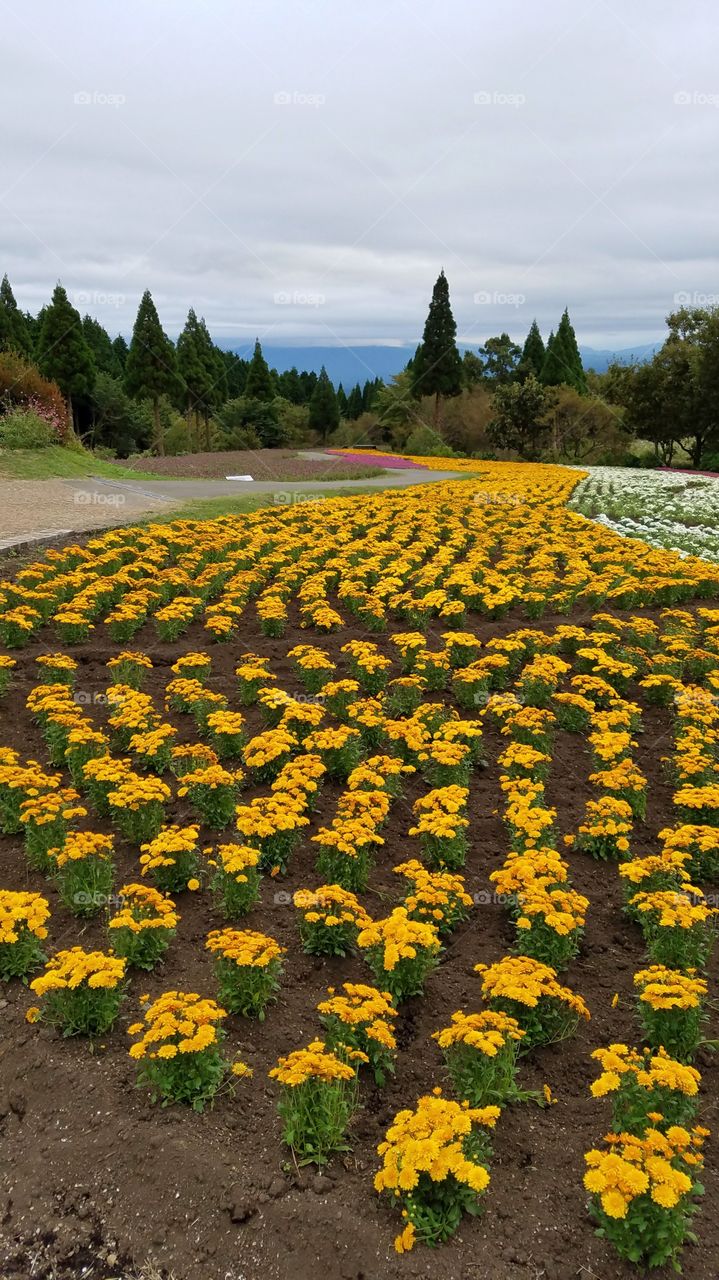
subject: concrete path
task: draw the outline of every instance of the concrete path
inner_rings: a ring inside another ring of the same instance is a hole
[[[252,494],[272,495],[272,502],[278,505],[291,504],[294,495],[321,496],[329,489],[351,492],[358,489],[401,487],[456,478],[458,474],[450,471],[408,470],[404,471],[386,469],[381,476],[354,480],[339,480],[335,482],[258,480],[249,482],[218,480],[158,480],[118,481],[97,477],[37,481],[0,479],[0,550],[21,543],[130,522],[136,518],[157,512],[158,517],[193,500]],[[326,460],[336,460],[330,455],[319,455]]]

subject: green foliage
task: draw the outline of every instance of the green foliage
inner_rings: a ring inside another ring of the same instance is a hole
[[[404,449],[407,454],[415,456],[440,457],[454,457],[454,452],[439,433],[425,424],[420,424],[414,428],[405,443]]]
[[[83,331],[80,315],[70,302],[63,286],[58,283],[53,293],[51,303],[45,310],[38,340],[37,360],[41,373],[56,383],[72,408],[73,400],[88,399],[93,389],[96,373],[95,363]]]
[[[309,404],[309,425],[311,429],[317,431],[323,441],[339,426],[340,418],[340,411],[335,391],[323,365]]]
[[[489,441],[501,449],[518,453],[523,459],[536,460],[540,457],[549,437],[546,415],[551,403],[550,396],[533,373],[522,382],[505,384],[496,388],[494,396],[494,413],[487,432]]]
[[[8,277],[4,275],[0,287],[0,351],[13,351],[21,356],[29,358],[32,354],[33,343],[31,330],[27,318],[18,308]]]
[[[0,418],[0,447],[6,449],[45,449],[58,440],[47,420],[34,411],[17,408]]]
[[[448,284],[443,270],[435,284],[421,344],[414,359],[411,372],[413,393],[418,398],[428,395],[435,395],[435,424],[438,420],[441,398],[457,396],[462,388],[462,363],[456,344],[456,325],[451,309]]]
[[[268,365],[263,355],[259,340],[256,340],[253,355],[248,367],[244,390],[244,396],[248,399],[254,399],[261,402],[268,402],[272,400],[276,393],[275,383]]]
[[[525,375],[531,372],[540,377],[546,353],[545,345],[540,332],[536,319],[534,319],[531,326],[522,351],[520,362],[520,372]]]
[[[120,458],[147,448],[152,438],[152,417],[147,406],[131,399],[128,395],[120,378],[103,371],[98,373],[92,397],[93,420],[92,425],[92,439],[94,446],[99,444],[111,448]]]
[[[125,383],[128,393],[138,399],[149,399],[152,403],[157,448],[160,453],[164,453],[164,438],[159,408],[160,397],[164,395],[172,397],[180,393],[182,385],[177,369],[174,347],[162,329],[154,302],[148,289],[143,295],[139,306],[125,368]]]
[[[482,377],[495,385],[503,385],[513,380],[516,375],[520,359],[522,355],[522,349],[511,339],[506,332],[498,336],[489,338],[479,350],[482,369]]]

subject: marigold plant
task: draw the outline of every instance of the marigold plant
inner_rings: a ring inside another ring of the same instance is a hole
[[[342,1057],[328,1048],[322,1040],[314,1040],[304,1049],[296,1050],[279,1059],[278,1065],[270,1070],[269,1075],[280,1084],[282,1091],[278,1106],[283,1125],[283,1140],[293,1151],[300,1164],[310,1163],[325,1164],[332,1153],[349,1150],[346,1131],[356,1106],[357,1092],[357,1069],[367,1058],[361,1051],[344,1048]]]
[[[708,990],[706,981],[693,969],[686,972],[655,964],[634,974],[634,984],[638,992],[638,1012],[646,1042],[654,1049],[664,1048],[670,1055],[684,1062],[691,1060],[700,1044],[705,1013],[705,1002]]]
[[[336,884],[326,884],[314,890],[301,889],[294,893],[293,901],[301,916],[299,929],[304,950],[310,954],[343,956],[349,953],[356,942],[358,933],[371,923],[371,918],[353,894]]]
[[[30,973],[41,966],[46,961],[41,943],[48,937],[47,923],[50,917],[50,907],[48,901],[38,893],[0,889],[0,980],[5,982],[13,978],[26,979]]]
[[[697,1110],[700,1075],[697,1069],[673,1059],[662,1046],[655,1051],[647,1049],[641,1052],[622,1044],[612,1044],[606,1049],[596,1049],[591,1056],[601,1066],[601,1073],[591,1086],[593,1097],[611,1096],[613,1108],[613,1126],[617,1132],[627,1132],[641,1136],[652,1125],[664,1129],[667,1125],[692,1123]]]
[[[200,1112],[213,1099],[228,1072],[228,1065],[222,1053],[222,1020],[227,1016],[226,1011],[212,1000],[193,993],[167,991],[145,1008],[143,1020],[129,1026],[129,1034],[135,1038],[129,1050],[130,1055],[139,1065],[137,1076],[138,1084],[149,1086],[153,1102],[188,1104]]]
[[[48,960],[44,972],[30,983],[30,988],[41,1001],[39,1010],[33,1012],[32,1021],[42,1021],[59,1028],[64,1036],[80,1035],[99,1036],[108,1031],[117,1018],[124,994],[126,962],[123,958],[97,951],[88,952],[78,946],[59,951]]]
[[[141,884],[126,884],[119,891],[121,909],[109,919],[108,924],[115,954],[125,958],[130,966],[151,971],[163,956],[175,934],[179,917],[176,912],[174,902],[150,886]]]
[[[149,876],[157,888],[164,893],[178,892],[188,888],[191,882],[196,880],[200,867],[198,842],[199,826],[182,827],[175,825],[169,825],[162,828],[154,839],[141,845],[140,864],[142,877]]]
[[[219,998],[231,1012],[264,1020],[266,1007],[279,988],[284,950],[274,939],[256,931],[226,928],[210,931],[205,946],[214,956]]]
[[[451,1015],[451,1025],[432,1034],[443,1052],[446,1065],[456,1094],[475,1108],[491,1104],[502,1106],[509,1102],[525,1100],[529,1095],[519,1089],[516,1078],[518,1048],[525,1034],[515,1019],[499,1011],[489,1009],[473,1015],[458,1011]]]
[[[113,852],[113,838],[100,833],[82,831],[70,833],[60,848],[50,851],[56,867],[56,878],[62,902],[76,915],[87,916],[94,914],[107,905],[112,889],[114,877]]]
[[[405,907],[397,907],[387,916],[370,924],[359,933],[357,941],[380,987],[389,991],[395,1000],[399,1002],[411,996],[422,994],[426,978],[438,964],[441,944],[438,932],[433,925],[411,918]]]
[[[252,846],[241,844],[224,844],[217,847],[209,861],[214,870],[211,887],[225,919],[234,920],[248,914],[259,900],[261,877],[259,870],[260,851]]]
[[[393,1071],[397,1045],[394,1028],[397,1012],[389,992],[382,992],[372,986],[347,982],[343,984],[339,994],[332,988],[328,988],[329,999],[322,1000],[317,1007],[328,1047],[342,1057],[346,1050],[359,1051],[365,1054],[377,1085],[382,1086]],[[357,1061],[351,1056],[350,1063]]]
[[[698,1178],[703,1162],[701,1149],[708,1131],[697,1126],[691,1131],[675,1124],[664,1133],[654,1128],[648,1128],[642,1138],[625,1133],[606,1135],[606,1150],[590,1150],[585,1157],[587,1169],[583,1182],[591,1197],[591,1211],[598,1224],[600,1234],[612,1244],[620,1256],[643,1267],[657,1267],[672,1263],[677,1270],[677,1259],[685,1240],[692,1237],[688,1226],[696,1209],[695,1198],[704,1191]]]
[[[397,1206],[401,1206],[405,1226],[394,1242],[397,1253],[407,1252],[417,1242],[434,1246],[444,1242],[458,1229],[464,1212],[475,1215],[481,1210],[480,1198],[489,1185],[489,1136],[500,1114],[500,1107],[471,1108],[467,1102],[462,1104],[443,1098],[439,1089],[420,1098],[414,1110],[402,1110],[395,1117],[378,1149],[383,1163],[374,1180],[375,1191],[389,1194]]]
[[[504,957],[493,965],[477,964],[474,970],[482,975],[482,992],[492,1008],[500,1010],[515,1018],[524,1033],[522,1052],[537,1045],[556,1042],[572,1034],[580,1017],[589,1018],[589,1011],[583,999],[568,988],[558,983],[556,971],[551,967],[530,957]]]

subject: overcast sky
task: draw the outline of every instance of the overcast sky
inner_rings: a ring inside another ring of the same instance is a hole
[[[265,343],[415,342],[421,331],[432,286],[441,266],[448,276],[460,338],[476,343],[504,329],[521,338],[535,315],[545,334],[568,304],[581,343],[621,348],[661,336],[664,316],[682,301],[719,301],[717,202],[719,155],[718,13],[715,0],[520,0],[256,0],[0,0],[2,145],[0,179],[0,274],[6,269],[22,306],[37,311],[59,278],[81,311],[96,314],[111,331],[130,331],[140,293],[150,287],[167,331],[176,334],[192,304],[217,337],[260,335]]]

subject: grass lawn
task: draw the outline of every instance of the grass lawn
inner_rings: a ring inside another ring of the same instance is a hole
[[[96,476],[118,480],[157,480],[156,476],[118,466],[99,459],[86,450],[66,448],[61,446],[52,446],[45,449],[25,450],[14,450],[0,453],[0,479],[21,479],[34,480]]]
[[[275,504],[272,493],[251,493],[235,497],[229,496],[192,500],[178,508],[150,513],[140,519],[129,522],[133,524],[164,523],[177,520],[209,520],[224,516],[245,514],[263,507],[270,507],[278,511],[283,510],[286,505],[299,506],[302,502],[303,494],[299,491],[291,504]],[[365,486],[349,489],[328,486],[319,497],[313,494],[309,501],[314,503],[337,497],[348,498],[380,493],[394,486]]]

